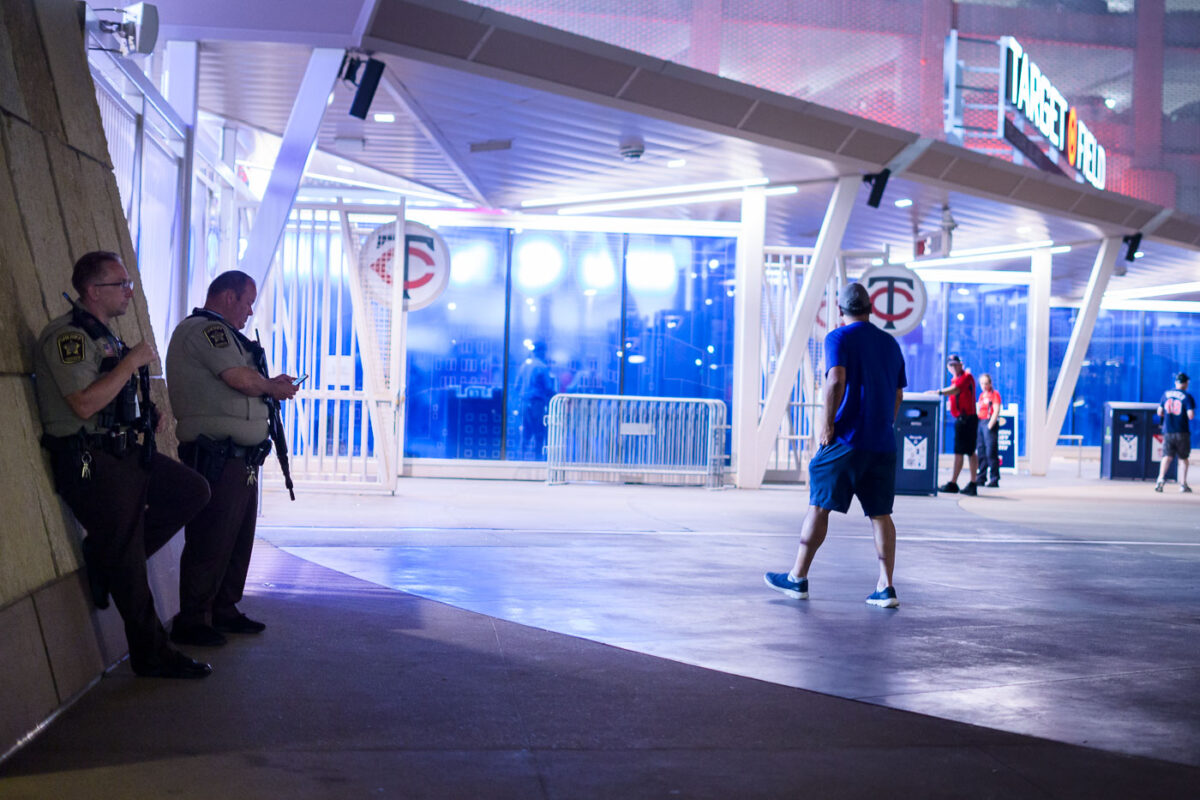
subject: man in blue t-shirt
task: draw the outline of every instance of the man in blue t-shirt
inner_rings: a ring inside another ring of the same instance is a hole
[[[1189,376],[1181,372],[1176,376],[1174,389],[1164,392],[1157,410],[1158,415],[1163,418],[1164,449],[1155,491],[1162,492],[1167,472],[1173,459],[1177,456],[1181,462],[1179,475],[1180,492],[1188,493],[1192,491],[1187,482],[1191,438],[1189,420],[1194,419],[1195,400],[1187,391]]]
[[[802,526],[801,541],[791,573],[765,573],[766,585],[796,599],[808,599],[808,568],[826,536],[830,511],[846,512],[855,494],[873,527],[880,571],[876,591],[867,598],[868,604],[892,609],[899,605],[892,583],[896,533],[891,517],[895,493],[896,450],[894,424],[906,384],[905,364],[896,340],[869,322],[871,302],[866,289],[859,283],[849,283],[839,292],[838,307],[847,324],[828,333],[824,342],[827,370],[823,393],[823,418],[819,433],[820,449],[809,464],[810,506]]]

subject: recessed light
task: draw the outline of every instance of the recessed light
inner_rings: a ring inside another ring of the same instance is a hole
[[[373,114],[373,121],[380,123],[394,123],[396,120],[396,116],[394,113],[386,112],[378,112]]]
[[[894,204],[896,208],[905,208],[909,207],[913,205],[913,200],[906,198],[901,198],[903,199],[896,200]]]
[[[679,168],[683,167],[687,164],[686,159],[679,158],[681,159],[675,159],[668,161],[666,166],[669,168]]]
[[[1110,110],[1115,108],[1117,101],[1113,98],[1106,98],[1104,101],[1105,106]]]
[[[340,164],[336,164],[336,169],[341,172],[346,173],[355,173],[355,168],[351,166],[338,163]]]

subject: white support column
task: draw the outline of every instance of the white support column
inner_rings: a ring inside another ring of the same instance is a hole
[[[838,179],[816,242],[815,251],[787,329],[785,342],[769,384],[766,401],[757,429],[756,460],[747,483],[741,485],[757,487],[761,484],[778,431],[788,405],[820,304],[825,296],[826,285],[833,273],[857,192],[862,180],[860,176],[854,175]]]
[[[754,466],[758,463],[756,449],[760,391],[762,347],[762,314],[766,201],[763,188],[757,187],[744,190],[741,207],[741,230],[737,241],[735,281],[735,310],[733,404],[731,420],[732,430],[732,447],[736,486],[752,489],[761,483],[761,476],[753,478]]]
[[[1060,368],[1041,434],[1045,447],[1038,453],[1043,460],[1032,464],[1033,474],[1044,475],[1048,469],[1050,456],[1061,432],[1068,406],[1074,393],[1083,360],[1088,349],[1103,296],[1121,248],[1122,240],[1114,237],[1104,240],[1096,257],[1084,296],[1082,305],[1076,318],[1064,360]]]
[[[1027,306],[1026,389],[1025,397],[1027,449],[1032,474],[1045,475],[1045,468],[1038,465],[1048,464],[1050,447],[1044,440],[1045,420],[1048,388],[1049,334],[1049,307],[1051,284],[1052,258],[1048,252],[1039,252],[1031,257],[1031,279],[1029,287]]]
[[[255,216],[246,251],[239,267],[262,285],[272,262],[324,115],[328,99],[341,65],[344,53],[341,49],[315,48],[312,53],[289,117],[278,154],[261,204]]]
[[[189,313],[190,290],[193,266],[190,259],[192,253],[191,234],[195,222],[192,209],[193,205],[195,149],[195,127],[197,119],[198,77],[198,43],[194,41],[171,41],[166,47],[167,100],[187,126],[184,136],[184,152],[180,165],[178,225],[176,240],[176,271],[171,284],[171,296],[166,329],[157,335],[168,338],[175,325]]]
[[[394,225],[394,255],[392,265],[392,306],[390,339],[392,343],[389,367],[391,401],[394,409],[393,420],[394,431],[392,439],[394,450],[393,463],[396,467],[388,474],[386,485],[390,492],[395,493],[397,478],[403,473],[404,444],[406,427],[407,361],[407,339],[408,305],[405,298],[407,273],[408,253],[406,238],[406,200],[401,196]]]
[[[238,211],[238,197],[236,173],[236,164],[238,132],[236,127],[223,127],[221,134],[221,145],[219,160],[228,170],[222,170],[222,177],[226,177],[226,183],[222,186],[220,204],[220,240],[217,264],[217,274],[235,268],[238,262],[239,238]],[[204,280],[198,281],[206,286],[208,276],[204,275]],[[199,288],[194,282],[193,292]]]

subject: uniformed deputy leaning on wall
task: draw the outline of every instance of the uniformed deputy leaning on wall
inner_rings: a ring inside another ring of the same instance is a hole
[[[144,340],[130,348],[108,327],[112,320],[126,314],[133,296],[133,282],[117,253],[95,250],[82,256],[74,265],[71,282],[79,295],[70,312],[51,321],[41,333],[34,351],[35,384],[44,433],[41,443],[51,454],[55,487],[88,533],[82,544],[92,599],[98,608],[106,608],[110,593],[123,619],[133,672],[142,677],[204,678],[212,669],[169,647],[148,583],[146,561],[209,501],[209,487],[199,474],[157,452],[154,435],[161,421],[149,395],[149,365],[157,356],[151,343]]]

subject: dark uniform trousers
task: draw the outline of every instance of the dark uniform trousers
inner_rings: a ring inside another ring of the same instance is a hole
[[[257,485],[249,483],[245,458],[229,458],[225,463],[218,478],[212,485],[212,499],[185,527],[185,543],[180,566],[180,611],[174,623],[183,627],[213,624],[213,617],[229,617],[237,614],[235,606],[242,598],[254,542],[258,499]],[[184,463],[194,463],[194,443],[180,444],[179,453]]]
[[[980,418],[977,435],[977,444],[976,453],[978,461],[978,474],[975,481],[982,483],[988,480],[989,468],[991,480],[998,481],[1000,477],[999,429],[990,427],[987,420]]]
[[[87,532],[92,568],[98,568],[106,578],[111,596],[123,619],[132,662],[137,666],[150,666],[168,649],[166,633],[158,617],[148,581],[146,559],[164,546],[176,532],[208,502],[210,494],[207,482],[198,473],[157,452],[148,467],[141,465],[141,449],[134,447],[122,458],[92,448],[91,478],[83,479],[78,457],[64,452],[52,456],[57,489]]]

